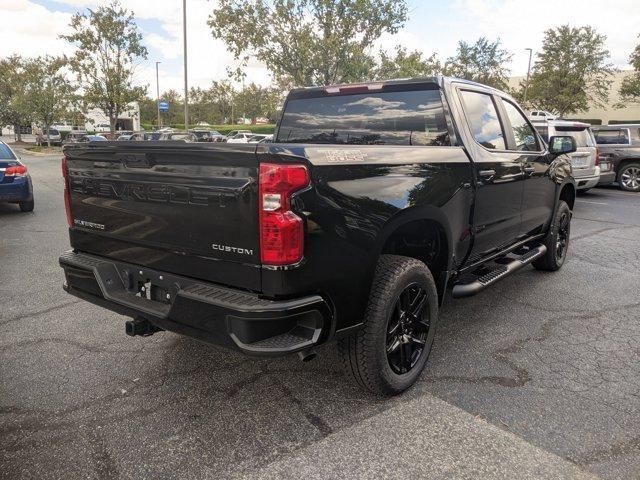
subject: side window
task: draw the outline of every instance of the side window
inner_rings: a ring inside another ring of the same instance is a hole
[[[620,132],[619,143],[625,144],[629,143],[629,141],[628,130],[624,129],[623,128]]]
[[[596,140],[598,144],[613,144],[628,143],[628,139],[626,139],[626,131],[618,129],[614,130],[601,130],[597,131],[596,136]]]
[[[548,127],[545,125],[536,125],[535,127],[538,132],[545,142],[548,142],[549,136]]]
[[[512,126],[515,139],[515,150],[520,151],[540,151],[541,149],[536,135],[533,128],[526,119],[512,103],[503,99],[502,101],[511,125]]]
[[[490,95],[472,91],[463,91],[461,93],[469,126],[476,141],[488,149],[506,150],[503,132],[494,103]]]

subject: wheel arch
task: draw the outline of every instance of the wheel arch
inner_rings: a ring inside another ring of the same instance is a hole
[[[440,303],[442,302],[451,267],[453,247],[451,229],[448,219],[440,209],[430,206],[410,209],[402,212],[389,220],[379,235],[376,250],[376,262],[381,254],[395,254],[417,259],[425,263],[431,272],[436,283]]]
[[[556,204],[561,200],[565,201],[569,206],[572,211],[575,205],[576,193],[576,188],[573,182],[565,182],[559,190],[558,201]]]

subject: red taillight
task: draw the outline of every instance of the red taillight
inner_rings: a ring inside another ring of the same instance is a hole
[[[22,176],[26,175],[27,171],[26,167],[22,165],[17,165],[19,166],[13,166],[7,167],[4,173],[5,178],[6,177],[11,177]]]
[[[601,158],[599,148],[596,147],[596,155],[595,166],[599,166],[601,162]]]
[[[284,165],[261,163],[260,167],[259,184],[259,205],[261,256],[262,263],[273,265],[284,265],[296,263],[302,259],[304,248],[304,221],[291,210],[291,195],[309,185],[310,180],[307,168],[303,165]]]
[[[61,166],[64,183],[64,197],[65,209],[67,218],[68,226],[71,227],[73,226],[73,217],[71,209],[71,203],[69,183],[69,174],[67,161],[67,157],[63,157],[61,162]]]

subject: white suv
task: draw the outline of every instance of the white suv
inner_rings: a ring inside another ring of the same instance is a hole
[[[557,118],[558,117],[550,112],[542,110],[532,110],[528,116],[531,121],[541,121],[556,120]]]
[[[542,122],[532,122],[533,125],[547,143],[550,137],[558,135],[563,136],[570,136],[575,139],[577,148],[576,152],[570,153],[573,175],[578,190],[585,191],[595,186],[599,183],[601,170],[595,138],[590,124],[580,122],[561,120],[553,120]]]

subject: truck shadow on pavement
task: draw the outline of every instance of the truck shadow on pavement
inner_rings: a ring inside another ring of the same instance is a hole
[[[21,212],[20,208],[17,204],[5,203],[0,203],[0,217],[14,215],[30,215],[30,213]]]
[[[550,282],[546,275],[531,269],[503,281],[497,288],[465,301],[447,302],[442,310],[432,356],[419,383],[400,397],[383,399],[359,390],[342,371],[337,350],[333,344],[321,347],[316,361],[301,363],[296,356],[268,359],[252,358],[164,331],[149,338],[125,337],[121,318],[80,301],[9,320],[5,328],[16,328],[22,322],[54,322],[73,313],[76,329],[42,334],[0,346],[4,365],[0,370],[11,389],[0,394],[0,464],[8,466],[7,472],[29,471],[35,474],[45,463],[55,477],[74,476],[97,471],[99,478],[113,478],[136,472],[158,477],[167,472],[211,472],[218,478],[246,474],[372,416],[423,395],[434,395],[578,464],[591,466],[637,453],[637,440],[629,436],[637,424],[638,365],[633,358],[638,333],[640,305],[632,300],[633,284],[614,269],[598,271],[598,279],[620,293],[612,302],[609,294],[584,287],[577,273],[590,266],[576,258]],[[594,430],[602,433],[596,447],[584,438]],[[596,242],[600,236],[583,235],[581,242]],[[542,414],[546,427],[540,430],[536,419]],[[74,455],[75,463],[59,462]],[[76,455],[89,449],[89,456]]]

